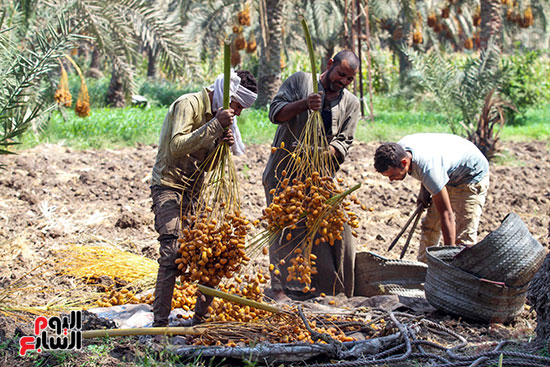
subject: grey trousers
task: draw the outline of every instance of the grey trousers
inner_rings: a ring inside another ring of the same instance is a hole
[[[306,231],[305,227],[297,227],[294,231],[286,230],[269,244],[269,251],[270,263],[274,265],[274,269],[271,273],[271,288],[275,291],[283,291],[292,298],[298,299],[312,297],[318,295],[322,292],[328,295],[334,295],[342,293],[349,297],[353,296],[354,289],[355,257],[356,251],[354,239],[351,233],[351,229],[348,225],[344,225],[344,230],[342,234],[342,240],[336,240],[332,246],[328,243],[321,243],[312,247],[312,253],[317,255],[316,266],[318,273],[312,276],[311,285],[317,291],[306,294],[302,292],[304,284],[294,280],[287,282],[288,273],[287,268],[290,264],[290,259],[296,256],[292,252],[304,238]],[[268,206],[272,200],[268,188],[265,188]],[[291,241],[285,240],[288,233],[292,234]],[[273,274],[276,269],[280,270],[280,275]],[[285,265],[280,264],[281,259],[285,259]]]

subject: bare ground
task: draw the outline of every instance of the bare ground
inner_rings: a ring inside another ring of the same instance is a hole
[[[0,157],[0,164],[6,165],[0,176],[0,285],[4,289],[51,255],[54,250],[71,243],[81,244],[110,243],[130,252],[156,259],[158,249],[149,193],[150,172],[155,159],[156,147],[143,145],[119,150],[90,150],[78,151],[59,145],[43,145],[13,155]],[[545,142],[505,143],[502,148],[507,158],[503,164],[491,164],[491,185],[480,226],[480,239],[499,226],[501,220],[510,212],[515,212],[521,217],[535,238],[545,245],[550,211],[550,186],[547,181],[550,171],[549,148]],[[362,220],[357,243],[359,250],[368,250],[392,258],[398,258],[402,245],[398,244],[390,254],[386,249],[414,209],[418,182],[411,178],[393,183],[375,172],[372,166],[372,157],[377,144],[356,143],[339,175],[347,187],[361,183],[357,196],[370,210],[359,212]],[[258,218],[265,203],[261,177],[269,152],[269,145],[248,146],[248,155],[235,158],[239,176],[244,213],[251,219]],[[509,325],[488,327],[480,325],[472,333],[474,338],[504,339],[522,337],[533,333],[533,315],[522,314],[518,321]],[[31,323],[0,317],[0,329],[10,338],[17,327],[30,331]],[[405,258],[414,260],[416,256],[417,230]],[[267,265],[267,259],[260,262]]]

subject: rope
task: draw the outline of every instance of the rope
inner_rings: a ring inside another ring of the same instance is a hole
[[[452,330],[435,322],[400,312],[395,313],[377,309],[376,321],[388,316],[398,330],[403,342],[369,357],[364,356],[352,361],[344,361],[322,364],[305,364],[309,367],[327,367],[331,366],[342,367],[358,367],[376,365],[392,365],[397,362],[402,362],[408,359],[416,359],[427,360],[430,365],[441,367],[474,367],[498,365],[498,360],[501,353],[504,357],[502,366],[535,367],[550,367],[550,358],[527,353],[511,351],[500,351],[504,346],[511,343],[510,341],[502,341],[492,350],[471,355],[461,355],[456,353],[468,344],[466,338]],[[397,319],[396,315],[414,323],[434,333],[455,338],[459,343],[449,348],[437,343],[417,338],[418,330],[409,325],[405,325]],[[425,348],[431,348],[447,355],[448,358],[440,354],[428,352]],[[307,328],[310,329],[300,308],[299,310],[302,318]],[[359,326],[360,323],[347,323],[346,326]],[[312,336],[316,333],[322,339],[321,334],[311,330]],[[366,316],[373,316],[372,313]],[[343,322],[340,326],[344,326]]]
[[[328,334],[324,333],[320,333],[312,329],[309,324],[303,312],[301,305],[298,305],[299,314],[306,328],[311,335],[313,341],[322,340],[332,347],[332,352],[334,356],[338,356],[343,347],[343,343],[333,338]]]

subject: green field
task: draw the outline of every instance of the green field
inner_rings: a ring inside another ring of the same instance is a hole
[[[53,112],[48,122],[39,133],[28,130],[22,140],[22,144],[18,149],[25,149],[41,143],[61,143],[78,149],[95,148],[114,148],[124,146],[131,146],[137,143],[150,144],[157,142],[160,129],[168,107],[154,107],[147,109],[128,107],[119,109],[105,108],[94,108],[90,117],[84,118],[77,117],[73,111]],[[358,124],[356,136],[357,140],[365,142],[374,141],[389,141],[396,140],[405,135],[417,132],[451,132],[451,129],[441,115],[421,109],[392,108],[387,100],[379,99],[375,105],[375,118],[373,122],[366,115]],[[527,110],[523,125],[505,126],[501,134],[501,139],[515,141],[538,140],[550,141],[550,104]],[[253,108],[243,112],[238,121],[243,139],[246,144],[255,144],[270,143],[277,127],[269,121],[267,111]]]

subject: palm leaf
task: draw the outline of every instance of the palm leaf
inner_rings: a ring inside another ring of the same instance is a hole
[[[16,140],[40,114],[47,112],[53,106],[48,106],[41,100],[39,92],[42,80],[47,77],[50,72],[58,67],[57,59],[62,56],[82,38],[71,32],[69,27],[69,23],[64,13],[56,14],[40,14],[47,20],[46,27],[27,32],[28,23],[23,21],[24,17],[15,8],[10,17],[11,27],[0,30],[0,99],[0,146],[6,148],[18,144]],[[1,149],[0,153],[5,154],[9,149]]]

